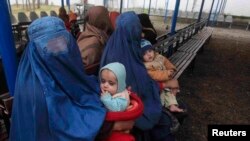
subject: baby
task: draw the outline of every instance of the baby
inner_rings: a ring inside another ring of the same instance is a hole
[[[121,121],[127,120],[129,121],[134,120],[140,116],[142,116],[141,115],[143,111],[143,105],[141,101],[138,97],[129,90],[131,88],[126,89],[126,71],[124,65],[120,63],[116,62],[105,65],[106,66],[102,67],[99,73],[100,78],[101,100],[109,112],[107,114],[106,119],[107,120],[111,120],[107,118],[108,117],[116,121],[118,121],[123,120]],[[134,141],[134,137],[131,135],[129,130],[125,130],[121,132],[123,133],[115,131],[117,132],[114,133],[119,134],[126,135]],[[116,113],[119,112],[118,114],[112,115],[115,117],[111,117],[113,116],[108,114],[112,113]],[[119,137],[122,141],[122,137],[119,136]]]
[[[101,100],[105,106],[109,111],[115,112],[124,111],[129,107],[130,101],[129,96],[129,92],[126,88],[126,71],[124,65],[120,63],[116,62],[108,64],[100,69],[100,80],[101,96]]]
[[[162,105],[168,109],[172,112],[183,112],[183,109],[179,108],[178,105],[176,98],[176,95],[179,91],[179,85],[177,80],[173,78],[173,74],[176,70],[176,67],[165,57],[157,53],[153,50],[152,44],[148,41],[144,39],[142,39],[141,44],[143,61],[148,73],[151,77],[153,79],[158,82],[159,82],[161,88],[164,88],[161,92],[161,99]]]

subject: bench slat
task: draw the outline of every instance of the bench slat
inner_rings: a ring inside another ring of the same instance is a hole
[[[179,51],[185,52],[192,53],[196,54],[203,46],[208,39],[209,39],[212,34],[212,29],[205,29],[203,30],[199,33],[194,36],[186,43],[177,49]]]
[[[177,71],[174,73],[174,77],[175,79],[179,78],[179,77],[183,72],[189,65],[193,60],[195,58],[196,54],[191,54],[183,52],[176,52],[176,53],[168,59],[177,67]]]

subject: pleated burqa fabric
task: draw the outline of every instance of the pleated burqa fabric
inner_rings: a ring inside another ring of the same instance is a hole
[[[45,17],[35,21],[28,27],[29,42],[20,62],[17,75],[11,124],[10,141],[93,141],[99,130],[104,120],[106,112],[99,99],[99,85],[97,79],[93,76],[87,76],[84,71],[80,53],[76,42],[70,33],[65,28],[63,21],[55,17]]]
[[[162,108],[160,100],[159,86],[157,84],[148,74],[146,69],[142,61],[141,50],[140,44],[141,40],[142,27],[139,19],[137,15],[133,12],[124,12],[117,18],[116,23],[116,28],[115,30],[109,39],[103,53],[101,61],[101,67],[102,67],[109,63],[116,62],[120,62],[125,66],[126,70],[126,84],[132,88],[132,91],[136,93],[141,99],[144,105],[144,110],[142,115],[136,120],[135,125],[133,132],[135,136],[137,141],[158,141],[165,140],[170,133],[170,124],[171,126],[170,118],[166,115],[162,113]]]
[[[145,107],[143,116],[140,117],[136,122],[136,126],[137,126],[143,129],[148,129],[152,128],[154,124],[158,122],[160,116],[161,110],[161,106],[159,96],[159,91],[156,83],[149,76],[141,60],[140,55],[141,28],[140,22],[137,16],[132,12],[125,12],[118,17],[116,25],[116,29],[111,36],[104,51],[101,62],[101,67],[109,63],[114,62],[120,62],[125,66],[127,75],[126,80],[127,86],[131,86],[133,91],[137,93],[141,98],[143,102]]]

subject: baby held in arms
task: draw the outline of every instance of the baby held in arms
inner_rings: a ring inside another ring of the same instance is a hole
[[[100,80],[101,96],[101,100],[105,106],[109,111],[115,112],[119,112],[124,111],[128,108],[129,108],[130,100],[129,96],[130,92],[126,89],[126,71],[124,65],[120,63],[116,62],[108,64],[100,69]]]

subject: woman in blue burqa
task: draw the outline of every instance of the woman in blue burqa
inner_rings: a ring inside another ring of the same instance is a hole
[[[75,40],[65,28],[63,21],[54,17],[45,17],[35,21],[29,26],[28,30],[29,42],[20,62],[17,75],[11,124],[10,141],[93,141],[100,129],[104,120],[106,112],[99,99],[99,85],[96,78],[85,74],[79,50]]]
[[[171,122],[169,116],[163,112],[162,107],[160,101],[159,92],[159,88],[156,82],[150,78],[142,62],[140,45],[142,29],[138,16],[133,12],[125,12],[119,16],[116,22],[116,28],[109,40],[105,48],[102,58],[101,63],[101,67],[109,63],[114,62],[119,62],[123,64],[126,68],[127,74],[126,82],[128,86],[131,86],[132,90],[137,93],[142,100],[144,104],[144,112],[142,116],[136,120],[133,132],[135,136],[137,141],[173,141],[174,139],[170,132],[170,128]]]

